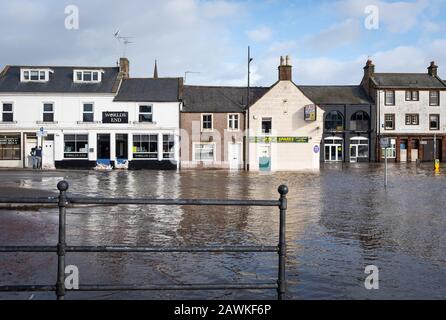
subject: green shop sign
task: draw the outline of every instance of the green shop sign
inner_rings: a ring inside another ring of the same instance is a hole
[[[308,137],[253,137],[249,139],[251,143],[309,143],[310,138]]]

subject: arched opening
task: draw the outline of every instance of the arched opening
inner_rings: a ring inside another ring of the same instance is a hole
[[[358,111],[352,115],[350,123],[350,130],[355,131],[361,131],[368,132],[370,129],[370,117],[368,113],[363,111]]]
[[[325,129],[328,131],[343,131],[344,129],[344,118],[342,114],[338,111],[332,111],[327,114],[327,115],[325,119]]]

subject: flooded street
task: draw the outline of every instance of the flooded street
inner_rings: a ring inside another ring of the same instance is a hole
[[[65,178],[70,184],[69,194],[109,197],[259,199],[279,199],[277,187],[285,182],[290,188],[287,222],[288,257],[287,261],[288,299],[446,299],[446,173],[435,176],[429,166],[418,167],[404,164],[389,165],[389,186],[386,191],[383,186],[383,167],[379,165],[339,165],[324,167],[320,174],[302,173],[284,173],[266,174],[218,171],[199,171],[167,172],[163,171],[97,172],[68,171],[43,173],[0,171],[1,188],[23,188],[29,190],[56,191],[56,183]],[[232,245],[277,245],[279,210],[274,208],[131,206],[68,208],[67,244],[72,245],[118,245],[197,246],[223,244]],[[67,264],[79,266],[81,284],[164,284],[275,281],[277,273],[277,254],[151,254],[67,254]],[[0,210],[0,245],[55,245],[57,241],[58,215],[57,208],[43,208],[36,211]],[[0,284],[54,284],[56,279],[56,254],[0,254]],[[276,299],[274,290],[260,291],[93,293],[68,293],[67,299]],[[364,287],[366,265],[376,265],[380,271],[380,290],[368,291]],[[0,294],[0,298],[28,299],[31,294]],[[34,299],[55,299],[54,293],[34,293]]]

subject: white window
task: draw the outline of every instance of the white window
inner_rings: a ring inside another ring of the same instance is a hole
[[[54,104],[52,103],[44,103],[43,108],[43,122],[51,123],[54,122]]]
[[[212,131],[213,129],[213,115],[211,114],[203,114],[202,117],[202,131]]]
[[[395,104],[395,91],[394,91],[389,90],[385,91],[385,105],[394,106]]]
[[[88,134],[65,134],[64,137],[64,159],[88,159],[89,146],[88,145]]]
[[[138,159],[158,159],[158,135],[154,134],[150,135],[133,135],[133,158]]]
[[[430,106],[439,106],[440,104],[439,91],[430,91],[429,96],[429,102]]]
[[[90,123],[94,122],[94,107],[93,103],[84,103],[83,106],[83,119],[82,121],[86,123]]]
[[[152,106],[150,105],[140,105],[139,108],[139,122],[142,123],[152,123],[153,121],[153,113]]]
[[[173,159],[175,158],[174,154],[174,150],[175,144],[174,135],[163,135],[163,159]]]
[[[215,143],[195,143],[193,147],[193,152],[194,158],[193,156],[193,161],[197,161],[210,162],[215,161],[215,155],[216,157],[215,150]]]
[[[103,71],[97,70],[74,70],[74,74],[73,76],[74,82],[84,82],[88,83],[97,82],[101,82],[101,79]]]
[[[229,114],[228,117],[228,126],[229,130],[234,131],[238,131],[240,128],[239,121],[239,114]]]
[[[49,79],[49,73],[53,71],[52,70],[46,69],[22,69],[21,72],[21,82],[47,82]]]
[[[3,103],[2,108],[2,122],[14,122],[13,108],[13,104],[11,103]]]

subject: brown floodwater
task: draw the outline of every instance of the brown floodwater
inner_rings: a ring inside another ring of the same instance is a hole
[[[287,260],[288,299],[446,299],[446,174],[434,175],[430,166],[390,165],[389,188],[383,189],[383,166],[366,164],[348,165],[324,166],[320,173],[282,173],[266,174],[219,171],[181,171],[92,172],[70,171],[36,173],[0,171],[1,188],[22,188],[28,190],[54,190],[58,181],[65,179],[70,183],[69,194],[111,197],[278,199],[277,187],[285,182],[290,188],[287,222],[288,255]],[[109,244],[170,246],[237,245],[276,245],[278,240],[278,208],[136,206],[69,208],[67,239],[68,245],[105,245]],[[68,254],[67,263],[79,267],[81,284],[165,284],[275,281],[277,273],[277,254],[99,254],[88,254]],[[58,209],[44,208],[37,210],[0,210],[0,245],[56,245],[57,239]],[[57,259],[54,254],[4,254],[0,255],[0,284],[55,284]],[[252,291],[68,293],[68,299],[276,299],[274,290]],[[366,265],[376,265],[380,271],[380,289],[371,291],[364,289]],[[54,299],[54,293],[0,293],[0,299]]]

